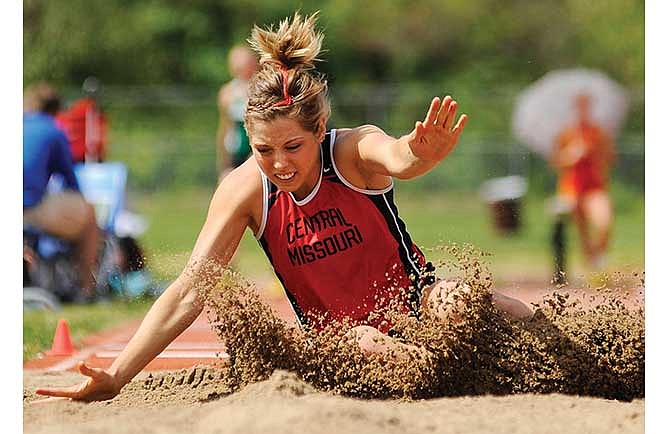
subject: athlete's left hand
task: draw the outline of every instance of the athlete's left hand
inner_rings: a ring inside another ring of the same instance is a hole
[[[458,105],[450,96],[446,96],[441,102],[439,97],[435,97],[432,101],[424,121],[417,121],[414,129],[409,135],[408,143],[413,154],[419,159],[424,161],[437,162],[445,158],[452,150],[456,145],[467,120],[467,115],[462,114],[454,126],[454,122]]]

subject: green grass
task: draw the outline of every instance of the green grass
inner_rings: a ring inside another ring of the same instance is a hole
[[[128,320],[139,318],[146,312],[153,300],[141,299],[130,301],[115,301],[90,305],[64,305],[61,311],[56,312],[37,310],[23,311],[23,361],[33,358],[40,352],[50,348],[58,320],[62,318],[67,320],[75,347],[81,339],[90,334],[122,323]]]
[[[190,187],[185,189],[147,193],[137,193],[133,195],[131,202],[135,210],[147,218],[149,222],[149,228],[140,240],[147,253],[149,265],[155,277],[165,280],[172,280],[181,272],[189,257],[200,229],[205,220],[213,189],[207,188]],[[247,230],[242,240],[234,261],[235,266],[243,273],[250,275],[271,273],[271,269],[251,232]]]

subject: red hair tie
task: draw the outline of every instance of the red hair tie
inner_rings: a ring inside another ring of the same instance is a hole
[[[272,105],[271,108],[285,106],[289,106],[292,102],[292,98],[288,91],[288,71],[285,65],[282,64],[280,67],[281,75],[282,73],[283,87],[283,93],[284,99]]]

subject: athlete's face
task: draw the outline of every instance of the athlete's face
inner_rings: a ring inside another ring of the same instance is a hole
[[[312,191],[319,179],[321,167],[319,145],[325,135],[325,120],[321,125],[318,134],[306,130],[295,120],[284,117],[280,117],[272,121],[266,122],[257,121],[253,123],[249,131],[250,141],[254,156],[259,166],[268,178],[280,189],[287,192],[292,192],[299,200],[305,197]]]

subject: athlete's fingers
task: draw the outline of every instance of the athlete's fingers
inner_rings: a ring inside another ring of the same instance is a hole
[[[88,367],[82,360],[77,366],[79,372],[84,375],[90,377],[95,380],[100,380],[106,376],[106,374],[103,369]]]
[[[452,129],[452,125],[453,125],[456,114],[457,108],[458,108],[458,104],[457,102],[452,100],[449,105],[448,109],[448,113],[444,124],[444,127],[450,130]]]
[[[440,127],[444,126],[449,114],[450,106],[452,100],[451,96],[445,96],[440,107],[438,117],[436,121],[436,125]]]
[[[410,134],[412,140],[413,138],[414,140],[420,137],[421,135],[422,122],[420,121],[416,121],[415,124],[414,129],[413,129]]]
[[[468,118],[466,114],[461,114],[460,118],[455,126],[452,131],[455,135],[455,138],[457,141],[466,124]]]
[[[40,388],[35,391],[39,395],[43,395],[53,397],[69,398],[73,398],[77,397],[80,391],[79,385],[66,388]]]
[[[440,100],[438,97],[434,97],[431,103],[424,122],[424,127],[432,126],[435,122],[439,110]]]
[[[417,121],[415,124],[415,138],[417,138],[417,139],[423,136],[425,132],[425,128],[422,122],[421,121]]]

